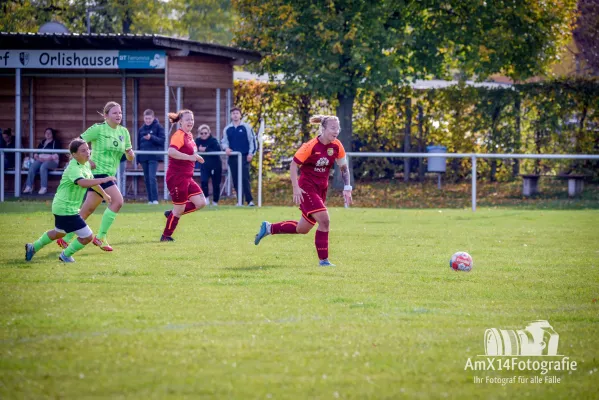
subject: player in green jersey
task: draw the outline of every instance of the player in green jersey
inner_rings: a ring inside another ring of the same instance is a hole
[[[116,175],[123,154],[125,154],[128,161],[132,161],[134,158],[129,131],[121,125],[122,117],[121,105],[112,101],[105,104],[103,112],[104,122],[95,124],[89,128],[81,135],[82,139],[91,144],[92,153],[90,163],[95,178],[102,178]],[[112,202],[103,214],[101,223],[98,233],[93,239],[93,243],[105,251],[112,251],[113,249],[108,243],[106,237],[108,231],[115,219],[124,202],[123,197],[114,181],[114,179],[102,185],[103,189],[111,196]],[[81,208],[80,215],[85,221],[102,202],[102,197],[93,190],[89,190]],[[63,239],[58,241],[59,246],[65,248],[75,235],[69,235]]]
[[[36,252],[53,241],[62,238],[68,233],[76,234],[79,238],[71,242],[65,250],[60,254],[59,259],[64,262],[74,262],[72,255],[86,246],[93,238],[93,233],[79,213],[79,209],[87,188],[91,188],[109,204],[112,198],[99,185],[114,181],[115,177],[94,178],[89,165],[90,150],[86,142],[81,139],[75,139],[70,143],[69,148],[72,158],[63,174],[52,204],[52,210],[55,220],[55,228],[44,233],[36,242],[25,244],[26,261],[30,261]]]

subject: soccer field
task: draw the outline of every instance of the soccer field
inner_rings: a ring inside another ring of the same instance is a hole
[[[252,242],[261,220],[276,221],[298,217],[297,208],[227,208],[203,210],[183,217],[171,243],[158,243],[165,221],[162,213],[168,206],[125,205],[107,237],[116,251],[108,254],[91,245],[75,255],[76,264],[59,264],[59,249],[54,243],[38,252],[30,263],[24,262],[24,247],[54,225],[49,203],[0,203],[0,225],[2,229],[0,339],[0,398],[157,398],[314,399],[477,398],[484,399],[543,398],[596,399],[599,392],[599,216],[598,210],[542,211],[510,209],[446,210],[331,209],[330,258],[336,268],[318,268],[313,234],[266,237],[258,247]],[[497,357],[488,371],[484,342],[485,331],[490,328],[521,330],[534,320],[548,320],[559,337],[558,357],[517,357],[517,361],[567,360],[576,362],[576,369],[552,371],[505,368],[509,357]],[[451,255],[458,250],[470,252],[475,264],[471,273],[452,272],[447,264]],[[103,206],[87,222],[97,232]],[[468,362],[485,361],[468,368]]]

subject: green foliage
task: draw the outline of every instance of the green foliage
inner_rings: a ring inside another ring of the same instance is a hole
[[[559,80],[519,85],[506,89],[490,89],[459,85],[440,90],[412,91],[406,87],[397,88],[394,93],[387,95],[360,90],[354,108],[354,138],[351,150],[375,152],[403,152],[406,120],[405,98],[412,98],[412,118],[411,149],[423,153],[427,144],[445,145],[449,152],[460,153],[599,153],[599,81],[592,79],[569,78]],[[275,165],[283,157],[291,156],[299,144],[307,140],[301,135],[301,93],[293,93],[282,85],[253,82],[236,82],[236,104],[241,104],[249,119],[257,127],[259,116],[266,115],[267,135],[275,142],[269,146],[272,159],[268,165]],[[597,162],[550,161],[546,160],[537,161],[525,160],[520,163],[514,160],[481,160],[478,165],[479,176],[484,179],[504,181],[512,179],[520,172],[552,174],[575,172],[599,178]],[[396,158],[361,158],[354,160],[356,177],[368,179],[392,178],[403,171],[403,161]],[[470,178],[470,159],[452,159],[448,161],[447,179],[457,181]],[[311,98],[310,113],[329,112],[334,103],[327,106],[325,99]],[[422,121],[418,115],[418,107],[422,107]],[[418,165],[419,160],[413,160],[414,166]]]
[[[0,17],[0,31],[36,32],[43,23],[50,21],[62,22],[71,32],[87,32],[86,10],[90,10],[91,33],[135,33],[160,34],[184,37],[203,42],[212,42],[227,45],[232,41],[232,27],[235,22],[235,15],[229,0],[172,0],[167,2],[159,0],[93,0],[84,2],[64,0],[35,0],[17,1],[11,0],[2,5]]]

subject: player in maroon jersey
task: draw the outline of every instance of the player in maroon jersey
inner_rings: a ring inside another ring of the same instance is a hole
[[[202,208],[206,205],[206,199],[200,187],[193,179],[194,166],[196,161],[203,163],[204,159],[196,153],[197,149],[192,133],[194,122],[193,113],[189,110],[181,110],[176,113],[168,113],[169,121],[173,124],[178,123],[179,129],[172,135],[168,152],[168,166],[165,180],[173,202],[173,209],[165,212],[167,219],[165,228],[161,237],[160,241],[174,241],[172,235],[182,215],[193,212]]]
[[[343,196],[347,205],[352,203],[352,188],[350,184],[350,176],[344,149],[342,144],[337,138],[340,132],[339,119],[334,116],[314,116],[309,119],[311,123],[320,124],[318,137],[304,143],[296,153],[291,164],[290,170],[293,189],[293,198],[295,203],[300,205],[302,215],[299,221],[284,221],[272,224],[266,221],[263,222],[255,239],[256,246],[265,236],[280,234],[307,234],[317,222],[318,224],[315,237],[315,244],[320,266],[334,266],[328,259],[328,242],[330,218],[325,204],[330,170],[336,161],[339,166],[344,184]],[[298,180],[298,166],[301,172]]]

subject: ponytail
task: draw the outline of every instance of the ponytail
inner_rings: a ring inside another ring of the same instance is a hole
[[[175,124],[181,120],[184,114],[189,113],[193,115],[193,112],[187,109],[182,109],[175,113],[173,112],[168,113],[168,117],[171,124]]]

